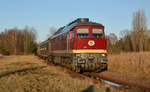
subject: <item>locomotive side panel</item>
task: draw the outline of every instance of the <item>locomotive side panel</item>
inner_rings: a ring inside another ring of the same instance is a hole
[[[44,58],[48,57],[49,51],[49,41],[47,40],[45,41],[38,46],[38,49],[37,54],[42,57]]]

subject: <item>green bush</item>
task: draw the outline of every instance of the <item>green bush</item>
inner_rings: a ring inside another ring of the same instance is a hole
[[[9,51],[3,48],[0,48],[0,53],[3,55],[10,55]]]
[[[27,50],[27,52],[28,54],[35,53],[35,50],[37,47],[36,43],[32,42],[30,42],[30,44]]]

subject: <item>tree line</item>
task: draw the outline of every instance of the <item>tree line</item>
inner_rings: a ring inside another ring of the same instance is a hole
[[[109,52],[135,52],[146,51],[150,51],[150,30],[148,30],[147,25],[147,19],[144,10],[141,9],[139,10],[133,14],[132,27],[132,29],[126,29],[120,32],[120,38],[119,38],[113,33],[109,33],[111,34],[107,35],[107,48]],[[36,51],[37,46],[36,39],[36,30],[33,28],[26,27],[23,29],[14,28],[10,29],[7,29],[3,32],[0,33],[0,53],[3,54],[7,55],[12,54],[30,54]],[[47,36],[49,36],[52,35],[56,30],[57,29],[53,27],[49,29],[51,34]]]
[[[4,55],[15,54],[15,55],[20,54],[18,55],[23,54],[29,54],[33,53],[36,49],[36,30],[33,28],[26,27],[23,29],[14,28],[10,29],[5,29],[5,31],[0,33],[0,53]]]
[[[118,38],[114,33],[110,33],[107,37],[107,47],[109,52],[137,52],[146,51],[150,51],[150,30],[148,30],[147,25],[147,20],[144,10],[140,9],[138,11],[133,14],[132,27],[132,29],[130,30],[127,29],[120,32],[120,36],[121,36],[118,40]]]

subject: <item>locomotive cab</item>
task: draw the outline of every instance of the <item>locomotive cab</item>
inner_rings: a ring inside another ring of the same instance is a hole
[[[75,59],[77,63],[77,67],[78,67],[80,71],[98,71],[96,72],[103,70],[107,70],[107,59],[106,44],[106,40],[104,32],[104,27],[102,26],[95,26],[83,25],[85,26],[81,25],[83,26],[77,26],[75,29],[75,33],[74,46],[73,50],[76,56]],[[101,66],[101,70],[100,68]]]

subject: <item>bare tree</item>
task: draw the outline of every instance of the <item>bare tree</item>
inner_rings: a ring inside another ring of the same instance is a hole
[[[8,29],[7,31],[7,29],[3,32],[0,33],[0,52],[8,51],[11,54],[29,54],[33,52],[34,48],[36,48],[36,34],[35,29],[26,27],[27,28],[21,29],[14,28],[12,29]]]
[[[49,37],[53,35],[53,33],[54,35],[57,30],[55,27],[51,27],[50,30],[50,34],[47,36]]]
[[[121,35],[120,44],[119,44],[121,49],[124,51],[133,51],[132,47],[131,38],[131,33],[128,29],[124,29],[126,30],[121,31],[120,34]]]
[[[116,44],[118,42],[118,38],[117,37],[114,33],[110,33],[107,37],[107,48],[110,53],[118,51],[115,49],[119,49],[118,48]]]
[[[146,16],[144,10],[141,9],[139,10],[135,13],[133,15],[133,29],[131,33],[131,39],[134,52],[135,51],[147,51],[148,49],[148,43],[147,45],[148,41],[148,36],[147,25],[147,21]]]
[[[31,51],[29,50],[32,44],[35,43],[36,37],[36,32],[34,28],[29,28],[27,27],[23,30],[24,34],[23,32],[24,38],[24,54],[27,54]]]
[[[117,36],[113,33],[110,33],[107,38],[109,41],[107,41],[111,43],[110,44],[114,45],[114,43],[115,45],[118,40]]]

